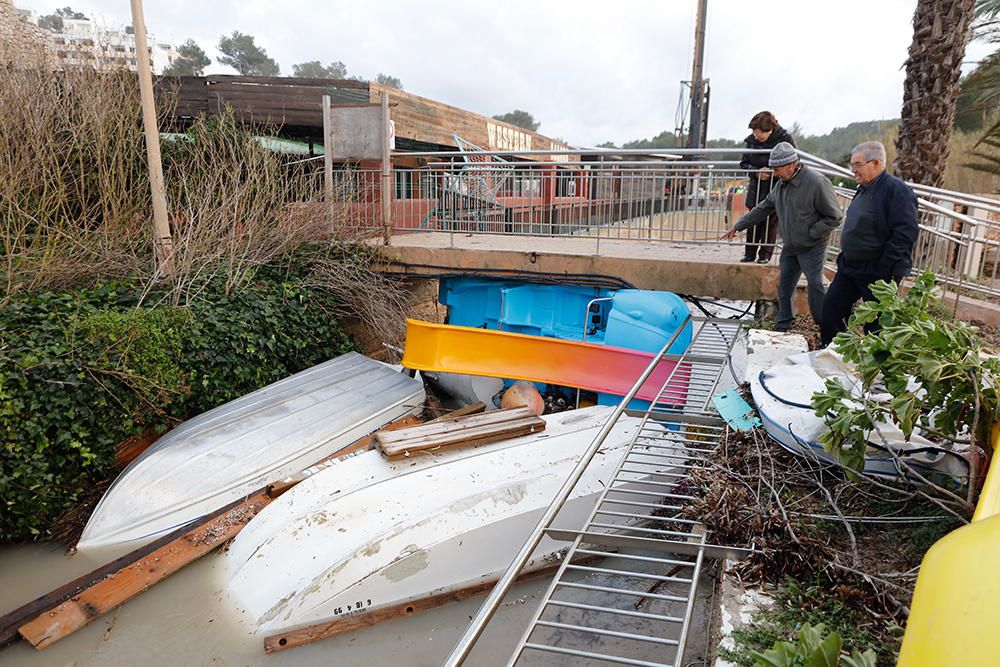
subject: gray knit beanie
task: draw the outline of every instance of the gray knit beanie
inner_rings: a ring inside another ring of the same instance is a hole
[[[768,163],[769,167],[779,167],[793,163],[799,159],[794,147],[790,143],[782,141],[776,144],[770,153]]]

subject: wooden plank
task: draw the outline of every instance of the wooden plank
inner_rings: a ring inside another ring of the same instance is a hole
[[[498,410],[462,417],[444,422],[430,422],[426,424],[389,433],[379,433],[375,439],[378,446],[383,446],[404,440],[424,438],[447,432],[459,431],[465,429],[477,428],[484,425],[494,425],[530,416],[535,416],[529,409],[522,407]]]
[[[478,445],[536,433],[545,430],[545,422],[538,417],[533,416],[496,425],[487,425],[472,429],[468,429],[431,438],[401,441],[381,448],[383,454],[392,461],[405,457],[411,453],[446,447]]]
[[[437,451],[444,447],[468,447],[481,445],[536,433],[540,430],[533,424],[526,423],[519,428],[511,428],[503,433],[495,432],[477,437],[465,439],[445,445],[436,445],[418,448],[405,448],[398,454],[385,456],[387,460],[395,462],[408,459],[418,455],[426,455]]]
[[[45,612],[18,628],[19,633],[37,649],[41,650],[85,626],[92,621],[154,585],[186,565],[231,539],[273,499],[265,492],[258,492],[236,507],[224,513],[215,519],[188,532],[183,537],[157,549],[136,561],[100,580],[50,611]]]
[[[339,635],[412,615],[458,602],[490,590],[496,584],[497,578],[491,578],[463,588],[431,595],[427,597],[379,608],[372,609],[333,620],[286,631],[281,633],[265,637],[264,644],[265,653],[269,654],[279,652]],[[524,573],[515,580],[518,583],[553,574],[561,564],[557,563],[537,570]],[[574,559],[574,563],[580,564],[596,559],[592,555],[584,558]]]

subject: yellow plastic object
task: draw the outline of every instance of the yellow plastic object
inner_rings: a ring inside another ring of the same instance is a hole
[[[941,539],[925,554],[917,581],[909,617],[897,665],[901,667],[963,667],[1000,665],[1000,629],[996,626],[1000,614],[1000,471],[1000,465],[994,455],[972,522],[950,533]],[[994,453],[1000,445],[999,430],[994,426],[993,437]]]
[[[415,320],[407,320],[407,335],[402,363],[404,367],[423,371],[461,373],[481,376],[506,378],[573,387],[621,396],[625,395],[651,361],[655,354],[595,344],[475,328],[436,324]],[[641,399],[654,402],[676,365],[675,361],[663,360],[635,396]],[[682,367],[675,373],[660,402],[682,403],[686,397],[691,369]]]

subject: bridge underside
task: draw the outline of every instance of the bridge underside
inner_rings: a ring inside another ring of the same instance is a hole
[[[641,289],[655,289],[702,296],[739,300],[772,300],[777,298],[778,272],[776,258],[768,265],[738,263],[740,249],[732,246],[680,244],[635,240],[558,237],[506,236],[491,234],[429,232],[393,235],[389,246],[381,247],[387,261],[383,269],[386,273],[428,277],[456,273],[483,273],[521,276],[525,279],[543,280],[590,277],[596,282],[618,279]]]

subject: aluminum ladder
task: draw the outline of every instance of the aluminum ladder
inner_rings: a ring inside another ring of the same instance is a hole
[[[689,349],[682,355],[666,354],[673,341],[668,342],[632,388],[572,475],[450,656],[445,665],[460,665],[543,535],[569,544],[560,566],[507,665],[610,665],[671,666],[681,664],[690,627],[699,580],[706,558],[741,558],[744,551],[709,544],[703,525],[682,513],[692,497],[685,487],[691,483],[689,475],[702,459],[711,456],[726,427],[710,404],[742,326],[737,320],[691,318],[695,331]],[[553,528],[563,502],[617,419],[625,413],[642,418],[628,449],[581,529]],[[649,409],[636,413],[625,408],[659,363],[675,364]]]

